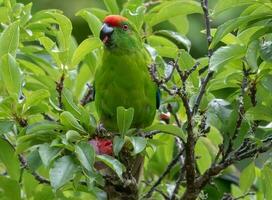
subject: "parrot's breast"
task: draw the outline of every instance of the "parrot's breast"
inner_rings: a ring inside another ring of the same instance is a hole
[[[156,111],[156,86],[152,81],[148,71],[149,60],[144,51],[142,52],[137,52],[132,54],[119,56],[115,54],[111,54],[107,52],[104,53],[102,65],[97,69],[95,76],[95,88],[96,92],[95,101],[97,111],[101,121],[107,130],[117,130],[116,110],[118,106],[122,106],[126,108],[134,107],[134,117],[132,127],[137,128],[142,128],[150,125],[154,118]]]

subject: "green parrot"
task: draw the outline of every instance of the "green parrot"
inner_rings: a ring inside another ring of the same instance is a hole
[[[156,85],[152,80],[148,71],[148,66],[151,62],[150,56],[146,50],[139,34],[134,26],[129,22],[127,18],[117,15],[110,15],[105,18],[100,34],[100,38],[104,45],[104,51],[101,64],[96,71],[94,80],[95,96],[95,103],[97,112],[104,127],[108,130],[117,131],[117,107],[122,106],[126,108],[134,107],[134,116],[132,124],[132,127],[137,128],[141,128],[149,126],[153,121],[156,111],[159,105],[159,91]]]

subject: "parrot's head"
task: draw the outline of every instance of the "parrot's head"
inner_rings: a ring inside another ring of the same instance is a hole
[[[100,38],[101,40],[104,44],[107,49],[112,50],[116,50],[116,49],[128,51],[133,51],[133,49],[136,49],[140,47],[142,43],[141,44],[141,39],[135,27],[130,23],[128,19],[122,16],[118,15],[110,15],[106,17],[105,16],[104,23],[100,32]]]

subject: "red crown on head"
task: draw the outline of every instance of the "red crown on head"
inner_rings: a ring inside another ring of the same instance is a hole
[[[121,26],[120,25],[121,23],[125,21],[128,21],[128,19],[122,16],[118,15],[108,15],[110,16],[106,16],[104,20],[104,23],[106,23],[113,27]]]

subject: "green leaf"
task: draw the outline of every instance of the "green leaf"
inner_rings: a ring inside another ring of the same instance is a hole
[[[75,117],[79,119],[81,115],[80,110],[76,104],[74,102],[72,94],[67,88],[64,88],[62,92],[62,97],[63,97],[62,99],[65,110],[66,110],[72,113]]]
[[[5,120],[0,120],[0,135],[11,131],[14,125],[14,122],[13,121]]]
[[[66,136],[66,140],[69,142],[76,142],[80,140],[81,139],[81,135],[76,131],[72,130],[68,130],[70,131],[67,131]]]
[[[128,137],[128,138],[133,146],[133,153],[131,154],[135,155],[143,151],[145,148],[147,144],[147,140],[145,138],[141,137]]]
[[[58,38],[59,42],[60,50],[63,51],[67,50],[70,46],[71,37],[72,29],[72,24],[70,20],[65,16],[59,13],[55,12],[47,12],[52,18],[56,20],[56,21],[59,25],[59,29],[61,34],[60,34]]]
[[[32,107],[36,105],[39,105],[44,99],[49,98],[50,94],[48,90],[42,89],[38,90],[37,90],[27,94],[26,99],[26,101],[24,105],[24,112],[25,112]]]
[[[9,20],[9,9],[6,7],[0,7],[0,22],[3,23],[7,23]]]
[[[79,144],[75,146],[75,153],[82,166],[88,170],[89,171],[93,171],[93,167],[95,159],[95,151],[91,144],[90,144],[86,142],[80,142]]]
[[[39,145],[39,154],[42,161],[45,166],[48,167],[53,159],[55,159],[59,154],[61,150],[60,148],[52,147],[47,143]]]
[[[154,130],[158,130],[162,132],[162,133],[166,133],[172,135],[180,137],[184,139],[186,138],[185,134],[182,129],[174,125],[166,124],[168,125],[162,124],[156,124],[154,125],[153,125],[149,127],[144,129],[145,132],[148,132]]]
[[[174,43],[180,48],[185,48],[189,53],[191,46],[191,41],[185,36],[179,33],[173,31],[165,30],[160,30],[155,32],[156,35],[162,36],[168,39]]]
[[[214,48],[217,43],[227,34],[236,29],[240,26],[249,22],[253,20],[262,19],[264,19],[268,17],[271,17],[271,13],[266,13],[259,15],[255,15],[243,16],[230,20],[229,20],[223,24],[218,27],[211,44],[210,47],[210,48]]]
[[[191,55],[183,49],[181,50],[180,51],[180,57],[178,63],[182,69],[191,69],[192,67],[195,63],[195,61]]]
[[[63,186],[65,184],[72,179],[77,169],[77,167],[76,165],[70,156],[64,156],[58,159],[54,162],[54,166],[50,169],[49,173],[50,183],[51,181],[51,186],[56,190]]]
[[[268,106],[258,105],[255,107],[249,108],[246,113],[246,117],[247,119],[252,121],[255,120],[264,120],[269,122],[272,121],[272,111]]]
[[[201,174],[202,174],[210,167],[212,162],[211,155],[210,155],[208,150],[205,145],[201,140],[197,140],[199,141],[196,143],[195,149],[196,157],[198,157],[197,162],[197,166]]]
[[[89,39],[85,39],[77,48],[74,53],[72,57],[71,66],[75,66],[81,62],[87,54],[88,54],[94,50],[102,46],[102,45],[101,41],[97,38],[87,38]]]
[[[118,176],[122,181],[122,175],[125,170],[125,166],[116,159],[113,158],[113,157],[106,155],[98,155],[96,156],[97,160],[102,162],[112,169]]]
[[[102,25],[101,21],[92,13],[89,10],[83,9],[76,13],[76,16],[80,16],[86,21],[87,21],[88,24],[90,29],[95,37],[99,37],[100,33],[100,32]]]
[[[18,21],[11,24],[4,30],[0,36],[0,58],[4,55],[9,53],[10,54],[14,56],[15,56],[19,43],[19,33],[20,35],[19,28],[19,23]]]
[[[14,150],[12,146],[6,141],[4,139],[0,139],[0,145],[1,149],[0,154],[0,160],[5,166],[7,170],[8,174],[12,179],[17,180],[18,180],[20,173],[20,166],[17,155]]]
[[[69,112],[67,111],[63,111],[65,112],[62,112],[60,116],[60,120],[61,124],[62,124],[67,128],[69,129],[78,131],[82,133],[86,133],[85,132],[84,128],[80,125],[76,118]]]
[[[113,151],[115,156],[119,156],[118,155],[125,143],[125,142],[124,138],[117,136],[115,136],[113,140]]]
[[[26,134],[33,134],[42,132],[55,131],[59,130],[63,128],[64,127],[56,122],[50,121],[43,120],[45,121],[42,121],[29,125],[26,130]]]
[[[31,151],[31,153],[30,151],[26,157],[27,162],[28,166],[31,171],[36,171],[42,164],[42,162],[39,154],[38,149],[35,149]]]
[[[182,16],[171,17],[173,18],[169,19],[169,22],[174,25],[178,32],[185,35],[186,34],[189,32],[189,27],[190,27],[188,18],[186,17],[188,16],[184,16],[180,15]]]
[[[18,100],[18,98],[21,92],[22,80],[22,76],[18,65],[15,59],[12,55],[8,54],[7,54],[3,56],[0,63],[0,73],[3,81],[7,90],[10,95],[15,95]]]
[[[272,41],[264,41],[260,46],[260,55],[263,60],[268,62],[272,62]]]
[[[141,6],[137,7],[137,8],[135,12],[133,12],[129,9],[126,9],[122,11],[122,15],[126,17],[131,22],[136,26],[137,30],[141,30],[142,26],[144,22],[144,15],[146,11],[146,7],[144,6]]]
[[[248,48],[246,54],[246,60],[248,64],[253,70],[254,71],[256,71],[258,68],[257,60],[258,58],[259,42],[258,40],[255,40],[251,42],[248,46]]]
[[[255,166],[254,162],[252,162],[244,169],[243,170],[240,176],[240,186],[241,190],[245,193],[248,192],[248,191],[252,185],[254,181],[256,176],[255,171]]]
[[[117,107],[117,122],[118,128],[121,134],[123,135],[127,132],[131,125],[133,120],[134,114],[134,108],[130,108],[126,109],[123,107]]]
[[[119,8],[117,3],[116,0],[104,0],[104,3],[107,9],[107,10],[111,12],[111,14],[119,14]]]
[[[225,1],[223,0],[219,0],[221,1],[217,1],[217,3],[214,8],[214,15],[217,15],[227,10],[232,8],[236,8],[240,6],[244,6],[248,4],[251,4],[256,3],[256,0],[229,0]]]
[[[271,166],[268,165],[270,164],[266,164],[262,170],[261,173],[262,186],[262,190],[264,193],[264,195],[265,199],[270,200],[272,199],[272,195],[271,191],[272,185],[272,175],[271,177],[272,171]]]
[[[21,195],[20,186],[18,182],[14,180],[4,176],[0,176],[0,192],[1,190],[0,197],[3,191],[4,198],[2,199],[7,200],[21,200]]]
[[[177,1],[166,2],[161,4],[158,13],[157,13],[151,18],[150,22],[149,22],[151,26],[153,26],[161,22],[180,15],[187,15],[195,13],[202,13],[202,9],[199,3],[195,1],[189,0],[175,0]]]
[[[230,61],[232,60],[236,60],[241,58],[245,55],[246,51],[246,50],[245,46],[240,45],[236,44],[238,45],[231,45],[222,47],[216,50],[212,56],[210,62],[210,70],[214,71],[218,71],[218,69],[222,67]]]

